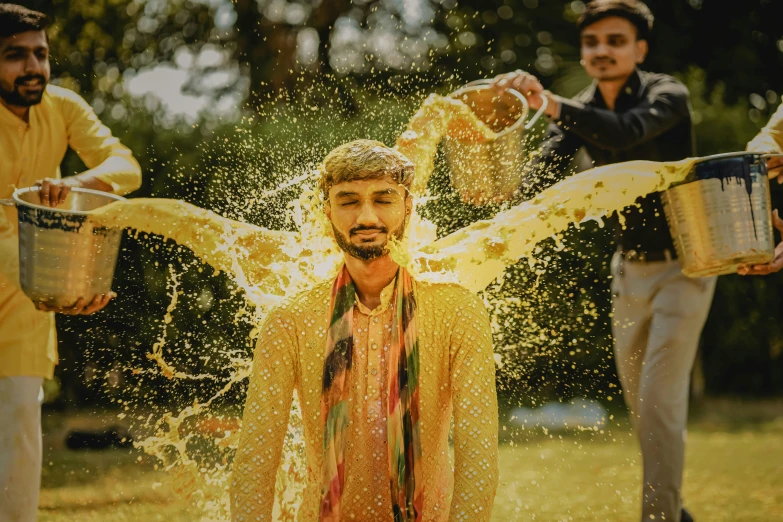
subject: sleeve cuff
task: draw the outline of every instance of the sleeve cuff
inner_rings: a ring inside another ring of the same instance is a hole
[[[559,113],[557,117],[557,120],[567,125],[573,125],[579,114],[585,107],[583,103],[573,100],[557,96],[559,104]]]

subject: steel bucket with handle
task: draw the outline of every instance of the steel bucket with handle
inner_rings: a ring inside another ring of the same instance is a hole
[[[33,302],[58,307],[68,307],[74,305],[79,298],[90,300],[97,295],[108,294],[111,289],[122,233],[121,229],[98,227],[87,219],[91,211],[115,201],[124,200],[121,196],[95,190],[75,188],[70,191],[64,203],[55,208],[40,205],[38,186],[15,190],[12,199],[0,200],[3,205],[16,205],[18,218],[20,283],[23,291]]]
[[[770,194],[766,160],[770,155],[746,152],[738,152],[705,157],[698,160],[684,182],[663,192],[662,199],[664,210],[677,253],[685,275],[692,277],[721,275],[735,273],[740,264],[763,264],[773,260],[775,247],[772,226]]]
[[[492,80],[480,80],[469,83],[450,94],[450,97],[463,101],[496,135],[490,140],[466,137],[459,137],[447,134],[445,141],[445,150],[452,184],[464,200],[473,203],[508,200],[519,188],[522,182],[525,151],[525,132],[531,128],[546,110],[547,104],[546,96],[542,106],[529,121],[525,123],[529,110],[528,102],[522,94],[512,89],[499,92],[491,87]]]

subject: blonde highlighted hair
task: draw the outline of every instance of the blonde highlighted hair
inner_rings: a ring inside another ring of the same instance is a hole
[[[321,174],[320,181],[320,187],[325,201],[328,201],[329,191],[333,185],[344,182],[371,179],[378,179],[389,176],[396,182],[410,189],[414,176],[414,164],[398,151],[376,140],[359,139],[346,143],[334,149],[327,155],[319,169]]]

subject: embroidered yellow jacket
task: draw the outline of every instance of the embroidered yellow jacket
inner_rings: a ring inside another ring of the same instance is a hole
[[[416,283],[420,366],[420,422],[424,487],[423,520],[430,522],[462,521],[481,522],[490,518],[498,477],[497,452],[498,419],[491,331],[487,310],[479,298],[457,285]],[[297,520],[305,522],[318,521],[323,440],[321,409],[322,374],[329,313],[331,282],[321,284],[273,310],[264,324],[257,344],[244,414],[242,433],[231,480],[232,521],[272,520],[276,481],[294,390],[301,404],[307,471],[304,499]],[[358,301],[354,313],[354,343],[350,388],[350,426],[346,449],[342,520],[392,521],[386,435],[386,361],[391,339],[392,305],[393,283],[382,292],[380,306],[371,312]],[[453,418],[453,463],[449,452],[449,426]]]

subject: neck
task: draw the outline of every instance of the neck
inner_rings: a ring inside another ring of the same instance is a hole
[[[10,111],[24,122],[29,122],[29,115],[30,107],[22,107],[14,105],[8,104],[4,99],[0,98],[0,103],[4,106]]]
[[[621,90],[631,76],[629,75],[624,77],[612,79],[602,80],[598,80],[598,87],[605,102],[607,107],[611,110],[615,109],[616,102]]]
[[[381,303],[381,292],[394,278],[400,265],[391,260],[391,255],[387,254],[376,259],[368,261],[361,260],[347,255],[344,256],[346,266],[356,289],[357,295],[362,304],[371,310],[377,308]]]

